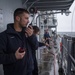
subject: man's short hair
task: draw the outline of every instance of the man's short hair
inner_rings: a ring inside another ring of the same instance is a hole
[[[14,12],[14,20],[15,18],[15,17],[20,15],[24,13],[24,12],[29,14],[28,10],[23,8],[17,8]]]
[[[36,33],[40,31],[39,27],[35,26],[33,26],[34,33]]]

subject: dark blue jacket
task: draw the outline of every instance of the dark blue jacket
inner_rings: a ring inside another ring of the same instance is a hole
[[[44,39],[49,38],[50,38],[50,37],[49,33],[45,32],[44,37]]]
[[[38,43],[37,39],[35,35],[29,36],[31,37],[26,38],[24,34],[23,38],[24,37],[23,39],[19,34],[19,33],[14,30],[13,24],[9,25],[8,24],[7,30],[3,31],[5,32],[0,33],[0,64],[3,64],[4,74],[5,75],[27,75],[27,73],[32,71],[34,68],[32,56],[32,52],[30,51],[35,50],[38,48]],[[26,53],[23,59],[17,60],[15,56],[15,53],[18,48],[22,46],[23,43],[24,45],[24,46],[26,49]]]

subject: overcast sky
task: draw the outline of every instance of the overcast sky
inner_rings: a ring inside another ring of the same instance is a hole
[[[72,12],[68,15],[70,16],[66,16],[64,13],[63,15],[59,14],[57,16],[58,23],[57,30],[59,32],[75,32],[75,5],[75,1],[74,1],[69,10]],[[72,16],[73,15],[73,18]],[[74,12],[74,13],[73,13],[73,12]]]

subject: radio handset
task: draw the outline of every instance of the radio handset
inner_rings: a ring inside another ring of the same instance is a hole
[[[23,27],[22,30],[23,33],[25,33],[26,27]]]
[[[22,33],[25,34],[27,32],[25,32],[27,28],[30,28],[31,29],[32,24],[31,22],[28,26],[27,24],[27,27],[23,27],[22,29]]]

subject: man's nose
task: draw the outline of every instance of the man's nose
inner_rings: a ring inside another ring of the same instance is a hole
[[[29,19],[28,22],[29,24]]]

